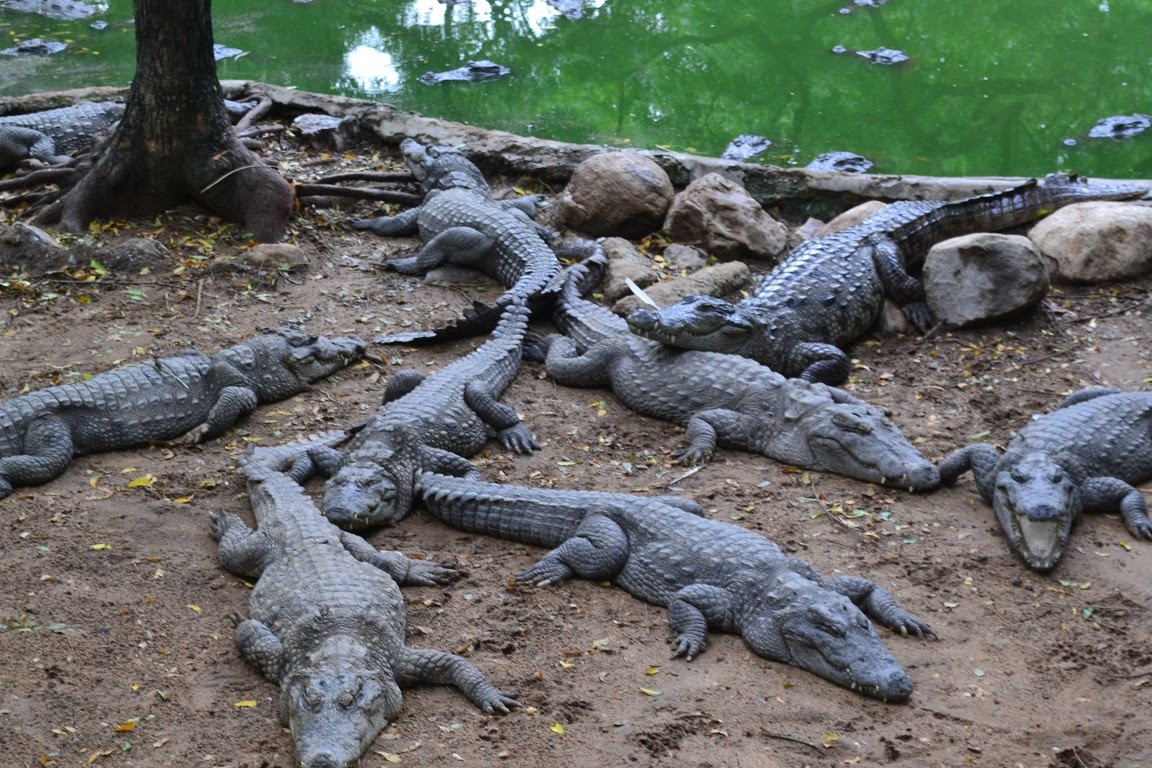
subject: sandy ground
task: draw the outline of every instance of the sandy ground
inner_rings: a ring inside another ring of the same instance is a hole
[[[665,612],[611,588],[582,581],[551,588],[514,587],[509,578],[544,554],[540,549],[449,530],[420,510],[399,526],[372,534],[375,545],[459,563],[468,576],[448,587],[406,589],[410,643],[464,654],[504,689],[518,691],[525,707],[506,717],[486,717],[453,690],[425,687],[406,692],[404,713],[367,752],[363,765],[571,765],[812,766],[901,764],[911,766],[1152,766],[1151,543],[1134,541],[1113,514],[1086,518],[1061,566],[1048,577],[1032,573],[1013,557],[968,476],[956,487],[922,497],[779,465],[762,457],[721,450],[711,465],[689,476],[668,458],[683,430],[630,413],[606,391],[559,388],[529,363],[503,399],[518,410],[543,444],[530,458],[508,455],[495,445],[478,461],[487,477],[507,482],[657,494],[673,486],[703,503],[711,516],[756,529],[827,574],[856,573],[877,581],[936,629],[938,641],[922,641],[880,632],[915,681],[915,694],[905,706],[869,700],[802,671],[755,657],[736,636],[714,635],[707,652],[691,663],[671,659]],[[248,587],[218,566],[206,519],[216,509],[251,516],[234,460],[245,447],[357,422],[376,407],[388,376],[403,367],[433,370],[480,343],[471,340],[423,350],[375,348],[372,357],[284,403],[264,407],[221,439],[194,448],[151,448],[79,458],[56,482],[17,491],[0,506],[0,764],[15,766],[291,766],[292,745],[276,714],[277,691],[239,658],[228,616],[246,610]],[[293,234],[312,262],[304,273],[254,272],[235,265],[245,244],[235,232],[192,211],[159,220],[112,226],[91,240],[153,235],[171,248],[171,257],[96,277],[87,267],[37,280],[0,279],[0,396],[6,397],[127,362],[176,353],[192,345],[209,352],[272,326],[296,322],[317,333],[364,335],[448,320],[473,298],[492,298],[495,286],[441,288],[377,269],[382,259],[413,252],[415,240],[385,241],[333,226],[347,214],[301,216]],[[1049,409],[1067,392],[1086,385],[1147,386],[1149,282],[1096,289],[1063,289],[1028,319],[985,330],[863,342],[849,390],[892,411],[895,420],[933,461],[974,438],[1001,443],[1033,413]]]

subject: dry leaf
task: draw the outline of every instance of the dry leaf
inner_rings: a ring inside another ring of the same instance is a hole
[[[554,723],[548,728],[553,732],[562,735],[566,732],[562,724],[558,723]]]

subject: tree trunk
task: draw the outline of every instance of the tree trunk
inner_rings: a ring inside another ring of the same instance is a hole
[[[210,0],[134,0],[138,64],[123,119],[89,171],[61,199],[43,212],[37,221],[81,232],[93,218],[146,215],[193,201],[225,219],[238,222],[260,242],[279,241],[287,226],[293,203],[293,191],[285,180],[235,139],[224,104],[214,58]]]

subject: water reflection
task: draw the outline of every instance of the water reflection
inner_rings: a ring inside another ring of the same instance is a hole
[[[358,42],[344,55],[344,74],[347,87],[355,87],[367,94],[389,93],[398,91],[403,83],[403,78],[393,59],[393,55],[387,51],[384,36],[379,29],[375,27],[367,30],[358,36]]]

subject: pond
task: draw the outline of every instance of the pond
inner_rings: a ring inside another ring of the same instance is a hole
[[[1152,129],[1128,138],[1091,138],[1089,132],[1100,118],[1152,112],[1152,0],[1023,0],[985,4],[969,0],[583,0],[232,0],[214,2],[215,41],[237,52],[219,62],[221,78],[255,79],[316,91],[377,99],[424,114],[551,139],[720,154],[737,135],[763,136],[772,142],[755,161],[804,165],[825,151],[851,151],[871,159],[875,171],[952,175],[1033,175],[1059,169],[1107,177],[1152,178]],[[86,85],[125,85],[134,71],[131,0],[96,1],[101,13],[80,21],[56,21],[0,9],[0,47],[37,37],[68,43],[65,51],[49,56],[0,56],[0,96]],[[509,74],[483,82],[423,83],[420,76],[481,59],[509,68]]]

